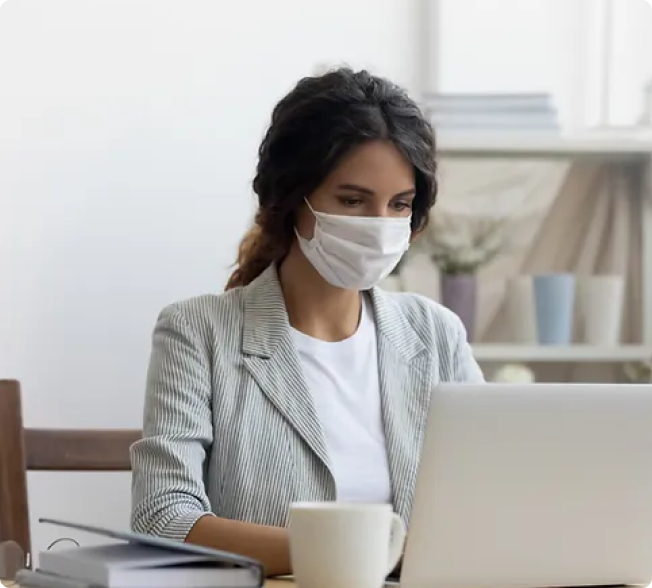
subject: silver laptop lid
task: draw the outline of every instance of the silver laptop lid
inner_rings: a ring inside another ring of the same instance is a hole
[[[577,384],[506,385],[502,384],[464,385],[446,384],[434,389],[422,454],[401,581],[402,588],[521,588],[626,584],[649,584],[652,580],[652,386]]]

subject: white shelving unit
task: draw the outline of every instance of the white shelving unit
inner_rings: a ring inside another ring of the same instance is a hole
[[[616,347],[598,347],[586,345],[558,346],[545,346],[513,345],[473,345],[474,357],[480,362],[495,363],[521,362],[526,363],[560,362],[571,363],[624,363],[638,361],[648,361],[652,356],[652,346],[638,345],[624,345]]]
[[[534,158],[597,159],[607,161],[630,161],[636,163],[648,163],[652,154],[652,134],[647,138],[639,138],[634,136],[582,135],[568,137],[547,132],[538,133],[525,133],[513,132],[497,134],[481,132],[476,133],[457,132],[453,133],[437,133],[439,155],[446,157],[484,158],[502,157],[509,158]]]
[[[547,133],[510,133],[496,134],[480,133],[438,133],[438,151],[441,158],[506,158],[510,159],[527,158],[587,160],[626,164],[637,167],[641,174],[640,193],[633,195],[643,202],[641,218],[643,239],[641,268],[642,276],[642,341],[640,345],[624,345],[612,348],[595,347],[584,345],[574,345],[566,347],[518,345],[474,345],[474,353],[478,361],[502,363],[513,362],[622,363],[633,361],[649,361],[652,357],[652,165],[652,133],[647,137],[599,132],[572,137]]]

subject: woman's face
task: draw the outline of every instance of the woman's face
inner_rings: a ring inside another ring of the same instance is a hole
[[[374,141],[357,147],[335,168],[321,185],[307,198],[315,211],[338,215],[382,217],[409,217],[415,195],[415,181],[413,168],[409,162],[396,148],[391,142]],[[305,239],[312,239],[316,219],[305,202],[299,210],[297,217],[297,230]]]

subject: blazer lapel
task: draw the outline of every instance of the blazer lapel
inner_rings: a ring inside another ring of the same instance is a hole
[[[293,343],[284,300],[275,266],[270,266],[264,273],[244,289],[244,322],[242,347],[244,356],[244,364],[263,392],[326,467],[330,467],[324,434],[309,390],[304,378],[299,358]]]
[[[393,507],[406,523],[410,511],[423,439],[427,421],[430,398],[435,376],[438,372],[435,350],[427,349],[395,299],[378,288],[373,288],[371,292],[377,325],[379,375],[382,411],[393,494]]]

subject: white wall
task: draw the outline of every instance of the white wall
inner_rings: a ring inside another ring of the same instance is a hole
[[[23,383],[25,420],[28,426],[75,427],[139,427],[151,332],[158,310],[176,299],[223,289],[239,238],[250,220],[254,203],[250,188],[258,144],[274,103],[301,77],[323,62],[371,67],[413,90],[417,88],[416,6],[404,0],[274,0],[225,2],[185,0],[7,0],[0,12],[0,377],[18,377]],[[117,474],[30,474],[29,482],[36,550],[62,533],[36,525],[37,516],[57,516],[119,527],[128,525],[129,476]]]
[[[602,85],[601,66],[604,50],[602,39],[603,0],[439,0],[440,57],[439,90],[455,92],[551,92],[559,109],[561,121],[570,131],[600,123],[600,105]],[[610,124],[632,124],[642,108],[642,87],[652,76],[652,9],[648,0],[614,0],[614,11],[610,20],[613,39],[608,119]]]
[[[610,120],[618,124],[627,124],[632,122],[632,112],[640,113],[643,106],[641,89],[652,80],[652,0],[628,0],[624,2],[615,0],[613,19],[613,49],[611,53],[611,74],[609,110]]]
[[[556,69],[563,51],[562,46],[569,34],[566,16],[568,0],[441,0],[441,89],[460,92],[487,91],[510,92],[547,90],[551,88],[557,89],[562,85]],[[551,38],[559,39],[563,42],[550,43]]]

